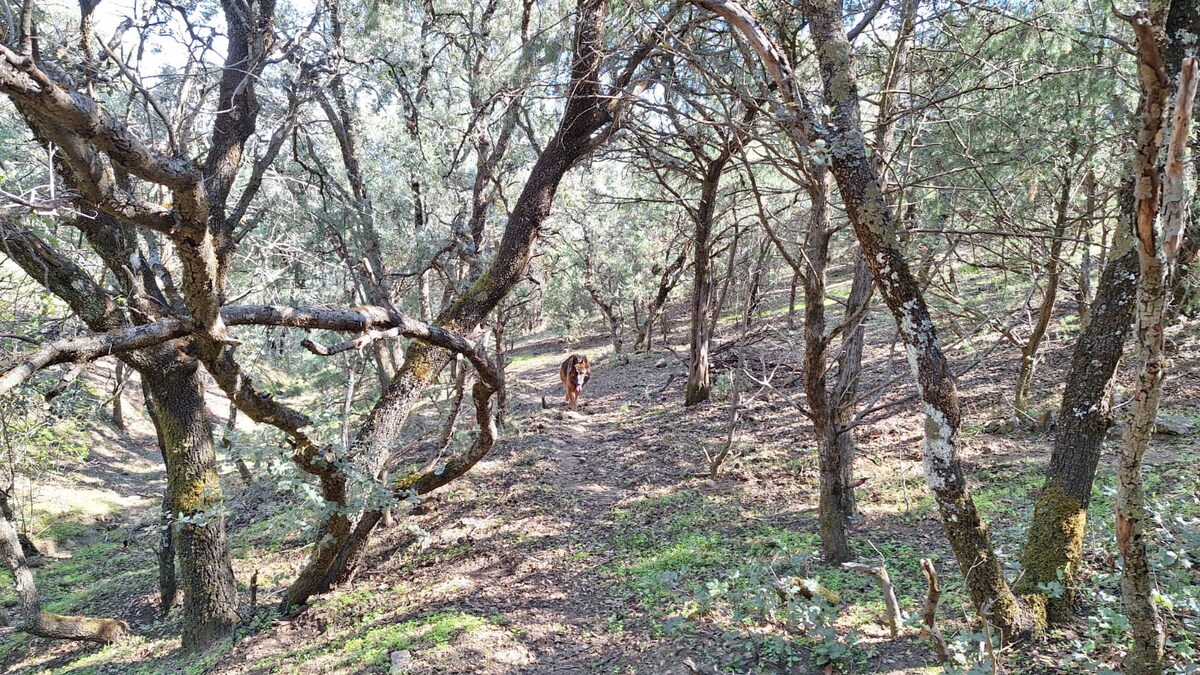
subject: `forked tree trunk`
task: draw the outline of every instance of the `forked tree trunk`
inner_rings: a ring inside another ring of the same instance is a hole
[[[593,261],[596,257],[593,243],[585,228],[583,236],[586,244],[584,278],[584,286],[590,297],[600,310],[608,325],[614,354],[619,356],[624,354],[623,320],[620,311],[620,295],[610,302],[595,282],[595,270]]]
[[[651,350],[656,321],[661,319],[664,315],[665,307],[670,294],[675,287],[681,277],[687,262],[687,257],[690,250],[690,242],[682,247],[679,253],[660,274],[658,289],[646,308],[646,315],[644,323],[639,325],[638,337],[635,343],[635,352],[647,352]]]
[[[121,355],[150,388],[155,405],[146,407],[158,413],[155,432],[161,434],[166,456],[169,509],[188,516],[216,514],[181,527],[178,552],[188,599],[184,604],[183,641],[186,649],[202,648],[231,634],[237,621],[235,589],[220,507],[223,498],[217,477],[212,435],[197,362],[181,354],[176,343],[166,343],[157,347]],[[51,256],[51,248],[27,231],[0,226],[6,253],[31,276],[69,304],[93,331],[102,332],[129,324],[108,296],[87,273],[68,260]],[[90,223],[97,229],[84,231],[91,238],[118,228],[102,214]],[[98,251],[112,253],[99,243],[94,242]]]
[[[909,356],[925,411],[925,474],[973,602],[979,611],[990,611],[991,619],[1007,638],[1027,629],[1026,616],[1007,584],[987,530],[977,511],[957,455],[961,416],[955,383],[921,292],[898,244],[894,217],[866,153],[859,118],[859,100],[852,51],[842,23],[842,8],[840,0],[807,0],[802,4],[818,47],[826,102],[832,109],[828,140],[833,173],[862,249],[886,304],[894,315]]]

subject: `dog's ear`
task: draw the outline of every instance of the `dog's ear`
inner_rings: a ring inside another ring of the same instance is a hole
[[[585,354],[581,359],[581,362],[585,367],[588,366],[588,360]]]

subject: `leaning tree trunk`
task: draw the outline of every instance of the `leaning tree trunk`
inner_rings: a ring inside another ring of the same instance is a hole
[[[1111,251],[1098,283],[1086,324],[1075,345],[1068,371],[1050,459],[1042,489],[1037,498],[1022,557],[1022,577],[1016,588],[1020,595],[1040,598],[1030,604],[1035,608],[1044,606],[1048,622],[1058,624],[1072,619],[1075,594],[1074,578],[1078,572],[1092,488],[1104,441],[1111,422],[1111,390],[1134,314],[1139,266],[1138,256],[1132,245],[1134,202],[1133,182],[1129,180],[1120,192],[1120,215]],[[1056,582],[1061,572],[1067,591],[1058,598],[1045,596],[1039,585]]]
[[[969,594],[978,610],[990,612],[991,621],[1008,637],[1027,630],[1027,619],[1006,581],[986,527],[975,506],[957,455],[961,416],[955,383],[920,289],[898,244],[894,217],[866,152],[859,115],[859,100],[851,46],[842,23],[841,0],[807,0],[803,3],[820,59],[826,104],[831,107],[830,126],[826,133],[832,169],[853,227],[883,298],[895,318],[908,353],[926,415],[925,432],[925,466],[927,481],[936,501],[950,542],[964,576]]]
[[[16,626],[20,630],[39,637],[57,639],[78,640],[109,644],[116,642],[129,628],[124,622],[106,618],[94,618],[53,614],[42,610],[32,572],[28,566],[16,530],[4,514],[0,512],[0,554],[15,582],[18,598],[20,619]]]
[[[886,200],[883,188],[867,155],[859,114],[859,99],[852,50],[842,22],[842,6],[840,0],[807,0],[802,3],[820,61],[829,125],[823,128],[799,87],[782,52],[749,11],[733,0],[690,0],[717,13],[748,41],[777,85],[776,92],[788,108],[786,130],[811,147],[818,138],[830,163],[849,217],[882,296],[894,316],[917,381],[919,395],[926,413],[924,453],[926,477],[973,602],[979,612],[987,612],[1005,639],[1030,629],[1028,618],[1008,585],[986,529],[974,504],[957,454],[961,416],[956,388],[948,362],[943,353],[921,290],[905,259],[897,236],[895,219]]]
[[[453,303],[438,316],[435,327],[460,335],[471,333],[524,276],[530,262],[533,246],[549,213],[562,178],[580,160],[594,149],[612,118],[613,94],[600,85],[600,73],[604,55],[602,30],[607,7],[606,0],[578,0],[570,92],[560,126],[537,159],[512,210],[491,266]],[[425,473],[422,468],[431,462],[427,457],[393,457],[393,451],[407,416],[425,389],[450,360],[453,352],[414,341],[406,351],[404,362],[358,432],[348,453],[352,462],[366,475],[379,476],[391,459],[399,464],[392,487],[399,491],[418,488],[412,483]],[[335,532],[326,521],[328,535],[314,553],[299,577],[287,590],[281,603],[285,609],[304,603],[309,597],[349,578],[359,564],[375,525],[383,518],[381,509],[365,512],[352,529],[340,520]],[[488,387],[478,381],[473,392],[482,402]],[[476,412],[481,424],[493,424],[486,414]],[[632,75],[632,69],[617,82],[623,87]],[[489,442],[480,446],[486,452],[494,429],[489,429]],[[344,494],[340,506],[347,507]]]
[[[1027,413],[1029,392],[1035,371],[1039,348],[1051,320],[1061,277],[1061,264],[1060,257],[1068,220],[1068,210],[1071,192],[1071,180],[1064,169],[1063,184],[1057,208],[1057,215],[1047,263],[1045,287],[1037,321],[1022,351],[1022,356],[1014,394],[1014,406],[1020,413]]]

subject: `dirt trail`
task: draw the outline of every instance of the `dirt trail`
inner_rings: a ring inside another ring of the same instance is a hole
[[[529,633],[516,650],[525,652],[520,673],[589,673],[618,667],[632,655],[631,645],[616,639],[606,621],[623,613],[623,603],[598,578],[597,571],[611,560],[612,551],[594,552],[594,544],[608,540],[616,525],[618,508],[638,495],[638,481],[632,479],[645,448],[638,448],[637,425],[631,425],[629,392],[633,391],[629,367],[608,369],[604,359],[593,357],[595,371],[577,412],[566,409],[556,369],[561,356],[551,353],[511,368],[510,377],[517,382],[513,408],[525,431],[502,447],[491,462],[524,464],[528,470],[511,471],[502,502],[516,513],[496,513],[499,519],[521,524],[521,535],[538,540],[533,548],[500,544],[496,552],[502,563],[474,572],[490,589],[467,606],[478,611],[500,612]],[[538,495],[526,500],[518,494],[529,489]]]

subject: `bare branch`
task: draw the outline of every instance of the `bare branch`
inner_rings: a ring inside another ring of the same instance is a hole
[[[480,373],[481,379],[498,388],[498,371],[481,345],[437,326],[428,324],[391,310],[375,306],[363,306],[352,309],[333,309],[260,305],[224,307],[220,315],[227,325],[281,326],[376,334],[376,338],[402,336],[416,339],[465,355]],[[0,393],[7,392],[40,370],[53,365],[70,362],[78,363],[94,360],[108,355],[141,349],[192,334],[196,329],[183,320],[171,317],[151,324],[129,327],[89,336],[61,340],[44,345],[0,364]]]

